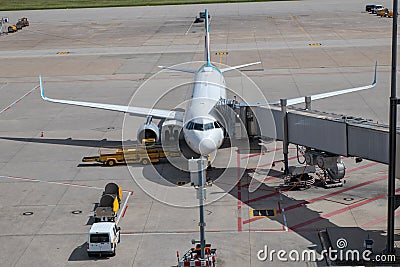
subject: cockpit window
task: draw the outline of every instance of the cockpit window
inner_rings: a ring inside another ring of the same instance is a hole
[[[192,130],[194,127],[194,123],[191,121],[187,123],[186,127],[188,130]]]
[[[194,127],[193,128],[194,130],[203,131],[203,127],[204,129],[203,124],[194,123]]]
[[[216,128],[220,128],[220,126],[216,126],[215,122],[206,123],[206,124],[195,123],[191,121],[187,123],[186,128],[186,129],[190,130],[205,131],[210,130]]]
[[[221,126],[219,122],[217,121],[214,122],[214,127],[217,128],[221,128]]]
[[[204,125],[204,130],[206,131],[212,129],[214,129],[214,125],[211,121],[211,123],[208,123]]]

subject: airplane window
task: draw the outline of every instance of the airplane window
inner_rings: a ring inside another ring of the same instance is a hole
[[[204,129],[204,125],[202,124],[194,123],[194,130],[203,131]]]
[[[194,123],[190,121],[190,122],[187,123],[186,127],[188,130],[192,130],[194,127]]]
[[[204,125],[204,130],[206,131],[212,129],[214,129],[214,126],[212,122],[210,123],[208,123]]]

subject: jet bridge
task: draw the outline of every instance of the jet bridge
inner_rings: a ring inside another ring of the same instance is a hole
[[[344,167],[339,166],[340,161],[340,156],[355,157],[369,160],[386,164],[389,164],[389,127],[386,125],[375,123],[371,120],[336,114],[310,110],[310,101],[306,101],[307,105],[307,109],[303,109],[294,107],[288,107],[281,105],[271,105],[268,107],[240,107],[238,113],[242,120],[246,120],[246,127],[249,131],[249,136],[256,135],[262,138],[270,138],[284,142],[284,154],[285,152],[285,145],[292,144],[306,147],[309,153],[305,155],[308,165],[316,165],[323,167],[336,166],[332,170],[338,172],[339,179],[344,178]],[[396,173],[400,174],[400,164],[396,164],[398,169]],[[285,168],[286,174],[289,168],[286,164]],[[400,131],[399,128],[396,133],[399,137]],[[399,151],[399,144],[395,150]],[[397,161],[400,162],[400,157],[397,157]]]

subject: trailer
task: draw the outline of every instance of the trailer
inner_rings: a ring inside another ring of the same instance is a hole
[[[122,197],[122,187],[121,187],[114,183],[108,183],[105,188],[102,194],[99,205],[95,208],[94,215],[95,222],[115,222],[120,205]]]
[[[135,146],[131,148],[123,149],[118,149],[110,151],[110,149],[99,149],[99,156],[94,156],[84,157],[81,162],[98,162],[106,165],[111,167],[117,164],[138,164],[147,165],[151,163],[156,163],[160,161],[160,158],[173,157],[178,157],[181,155],[180,152],[172,149],[168,149],[163,148],[161,144],[152,143],[147,142],[143,144]]]

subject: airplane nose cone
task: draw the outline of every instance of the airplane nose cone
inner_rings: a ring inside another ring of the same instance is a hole
[[[209,154],[217,149],[217,147],[214,141],[208,138],[206,138],[201,141],[199,145],[199,150],[200,154],[204,156]]]

